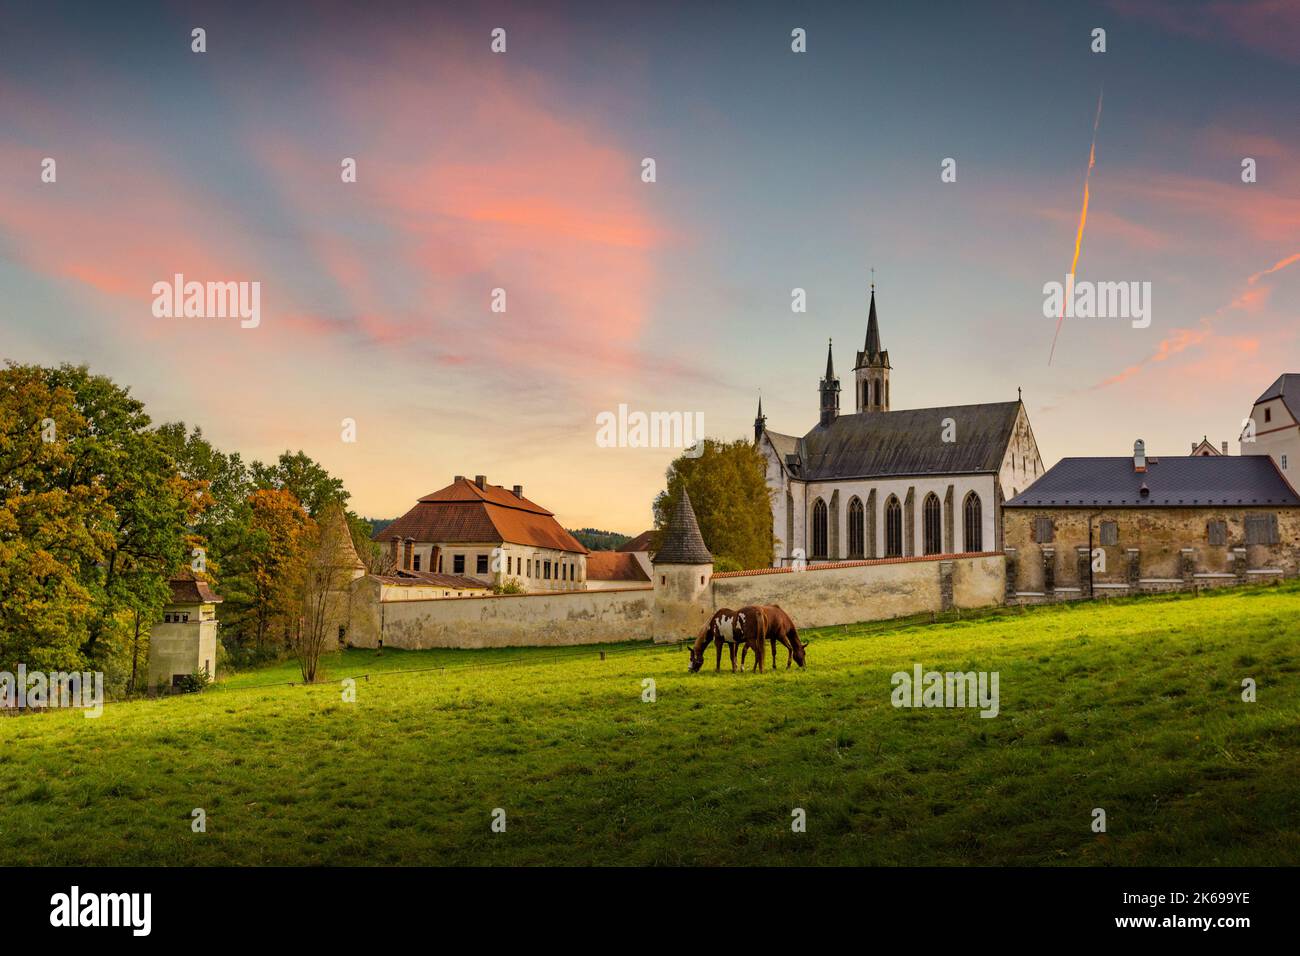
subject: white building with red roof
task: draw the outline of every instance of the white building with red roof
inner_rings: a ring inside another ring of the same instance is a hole
[[[392,567],[399,572],[426,572],[475,580],[491,586],[515,582],[526,591],[561,591],[586,589],[588,550],[556,521],[553,513],[524,497],[520,484],[510,489],[488,483],[482,474],[471,481],[458,474],[449,486],[421,497],[410,511],[374,536],[374,540],[387,543]]]

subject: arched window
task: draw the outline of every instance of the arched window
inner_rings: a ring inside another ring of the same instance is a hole
[[[965,498],[963,509],[964,541],[964,551],[970,553],[983,551],[982,540],[982,510],[981,501],[976,492],[972,491]]]
[[[939,500],[933,492],[926,496],[923,505],[923,553],[928,555],[942,553],[942,514]]]
[[[828,511],[826,503],[819,497],[814,506],[812,528],[812,558],[826,559],[827,554],[828,530]]]
[[[897,498],[891,494],[885,505],[885,533],[886,557],[901,557],[903,552],[902,531],[902,511],[901,506]]]
[[[850,500],[848,512],[848,558],[853,559],[860,559],[864,557],[864,509],[860,498],[855,497]]]

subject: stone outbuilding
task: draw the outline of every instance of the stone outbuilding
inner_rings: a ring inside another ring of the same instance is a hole
[[[1137,441],[1133,457],[1065,458],[1004,507],[1007,602],[1029,602],[1227,585],[1294,576],[1300,573],[1300,498],[1269,455],[1146,457],[1144,442]]]
[[[216,676],[218,625],[215,606],[223,601],[205,581],[192,575],[174,577],[169,583],[171,591],[169,603],[164,608],[162,621],[153,625],[150,632],[149,649],[148,686],[152,692],[158,690],[169,691],[178,685],[182,678],[203,671],[212,679]]]
[[[687,491],[683,488],[653,561],[653,583],[655,604],[652,636],[655,641],[664,642],[678,641],[695,634],[704,627],[712,613],[710,582],[713,570],[713,558],[705,544]]]

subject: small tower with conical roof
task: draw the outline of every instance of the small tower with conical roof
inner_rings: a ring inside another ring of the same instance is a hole
[[[756,418],[754,422],[754,443],[756,448],[760,444],[763,433],[766,427],[766,418],[762,411],[761,394],[758,403],[758,408]]]
[[[828,426],[839,416],[839,402],[840,384],[833,367],[832,344],[828,339],[828,351],[825,377],[821,381],[819,386],[820,398],[820,415],[819,422],[823,427]]]
[[[688,493],[684,487],[652,560],[655,605],[652,637],[658,642],[672,642],[695,636],[707,622],[711,614],[710,583],[713,567],[713,558],[703,540]]]
[[[858,412],[890,411],[889,385],[890,367],[888,352],[882,348],[875,300],[874,283],[872,283],[867,332],[864,350],[858,353],[855,365],[855,407]]]

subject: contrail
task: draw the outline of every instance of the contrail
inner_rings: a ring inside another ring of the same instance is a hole
[[[1082,237],[1086,223],[1089,199],[1089,184],[1091,172],[1095,164],[1095,144],[1102,108],[1103,86],[1099,93],[1098,103],[1096,112],[1088,165],[1085,177],[1081,213],[1077,230],[1073,258],[1069,273],[1070,277],[1074,277],[1080,253]],[[1062,310],[1055,331],[1049,358],[1050,367],[1065,314],[1065,295],[1062,299]]]

